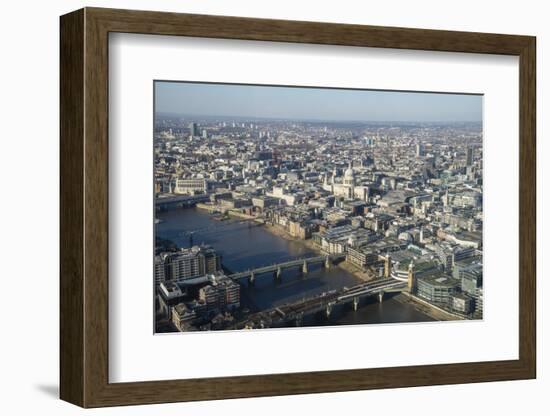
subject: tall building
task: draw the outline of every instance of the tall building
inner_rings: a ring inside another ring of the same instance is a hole
[[[200,254],[204,257],[204,272],[207,274],[211,274],[221,270],[221,256],[217,254],[213,248],[209,246],[201,246]]]
[[[199,136],[199,129],[197,123],[193,122],[192,121],[189,125],[189,127],[190,135],[194,137]]]
[[[466,160],[466,165],[468,166],[472,166],[473,164],[473,148],[470,146],[467,147]]]
[[[416,145],[416,157],[420,157],[424,155],[423,150],[422,144],[418,143]]]

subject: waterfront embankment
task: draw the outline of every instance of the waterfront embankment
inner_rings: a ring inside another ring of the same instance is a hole
[[[435,320],[440,321],[446,321],[465,320],[465,318],[459,315],[451,313],[435,305],[429,303],[407,292],[402,292],[393,299],[403,304],[412,306],[418,311],[424,314],[429,316]]]
[[[195,208],[202,210],[212,213],[220,212],[220,210],[218,206],[206,203],[198,203],[194,205],[197,207]]]
[[[320,254],[327,254],[322,252],[317,245],[310,239],[305,240],[300,238],[291,236],[285,229],[277,225],[272,225],[266,224],[265,229],[271,233],[286,240],[295,242],[302,245],[307,248]],[[365,272],[361,270],[355,266],[346,261],[340,261],[336,266],[341,268],[351,274],[358,279],[362,281],[366,281],[371,280],[371,277]]]

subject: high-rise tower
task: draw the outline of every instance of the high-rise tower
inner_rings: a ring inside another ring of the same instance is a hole
[[[472,166],[473,164],[473,148],[469,146],[467,147],[466,160],[466,165],[468,166]]]

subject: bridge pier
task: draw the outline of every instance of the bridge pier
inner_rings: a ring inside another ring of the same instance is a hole
[[[307,260],[304,260],[302,267],[302,272],[303,274],[307,274],[308,272]]]
[[[332,304],[329,302],[326,306],[325,313],[327,318],[331,318],[330,317],[332,310]]]
[[[329,268],[331,267],[331,264],[329,256],[326,256],[325,259],[324,263],[324,267],[328,269]]]
[[[353,300],[352,306],[353,304],[353,310],[356,311],[357,311],[358,307],[359,301],[358,297],[354,297]]]
[[[254,285],[255,281],[255,275],[253,271],[250,274],[248,281],[249,285]]]
[[[382,303],[384,294],[384,291],[380,291],[378,294],[379,303]]]
[[[281,279],[282,271],[281,267],[279,267],[281,266],[277,267],[277,269],[275,273],[275,277],[277,280]]]

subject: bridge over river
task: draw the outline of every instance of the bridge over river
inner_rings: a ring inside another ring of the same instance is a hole
[[[349,288],[345,287],[341,289],[323,293],[307,299],[303,299],[296,302],[283,305],[253,314],[247,317],[246,321],[237,324],[236,327],[276,327],[286,323],[294,321],[299,327],[304,316],[314,314],[320,312],[324,312],[328,319],[331,315],[333,308],[337,305],[341,305],[350,304],[353,309],[357,310],[361,298],[371,296],[377,296],[381,303],[385,293],[399,292],[406,290],[407,286],[406,282],[396,280],[392,278],[386,278],[364,283]]]
[[[156,211],[160,211],[177,208],[188,207],[192,206],[200,202],[204,202],[209,201],[209,194],[189,195],[180,195],[168,194],[160,197],[155,197],[155,207]]]
[[[346,254],[333,254],[331,255],[323,255],[311,257],[295,259],[290,261],[273,264],[235,273],[229,274],[228,277],[234,280],[238,280],[244,278],[248,278],[249,283],[253,284],[257,276],[263,274],[272,273],[275,278],[280,279],[283,269],[295,267],[300,267],[302,273],[307,274],[308,272],[308,265],[319,263],[323,263],[324,267],[329,268],[333,262],[344,259]]]

